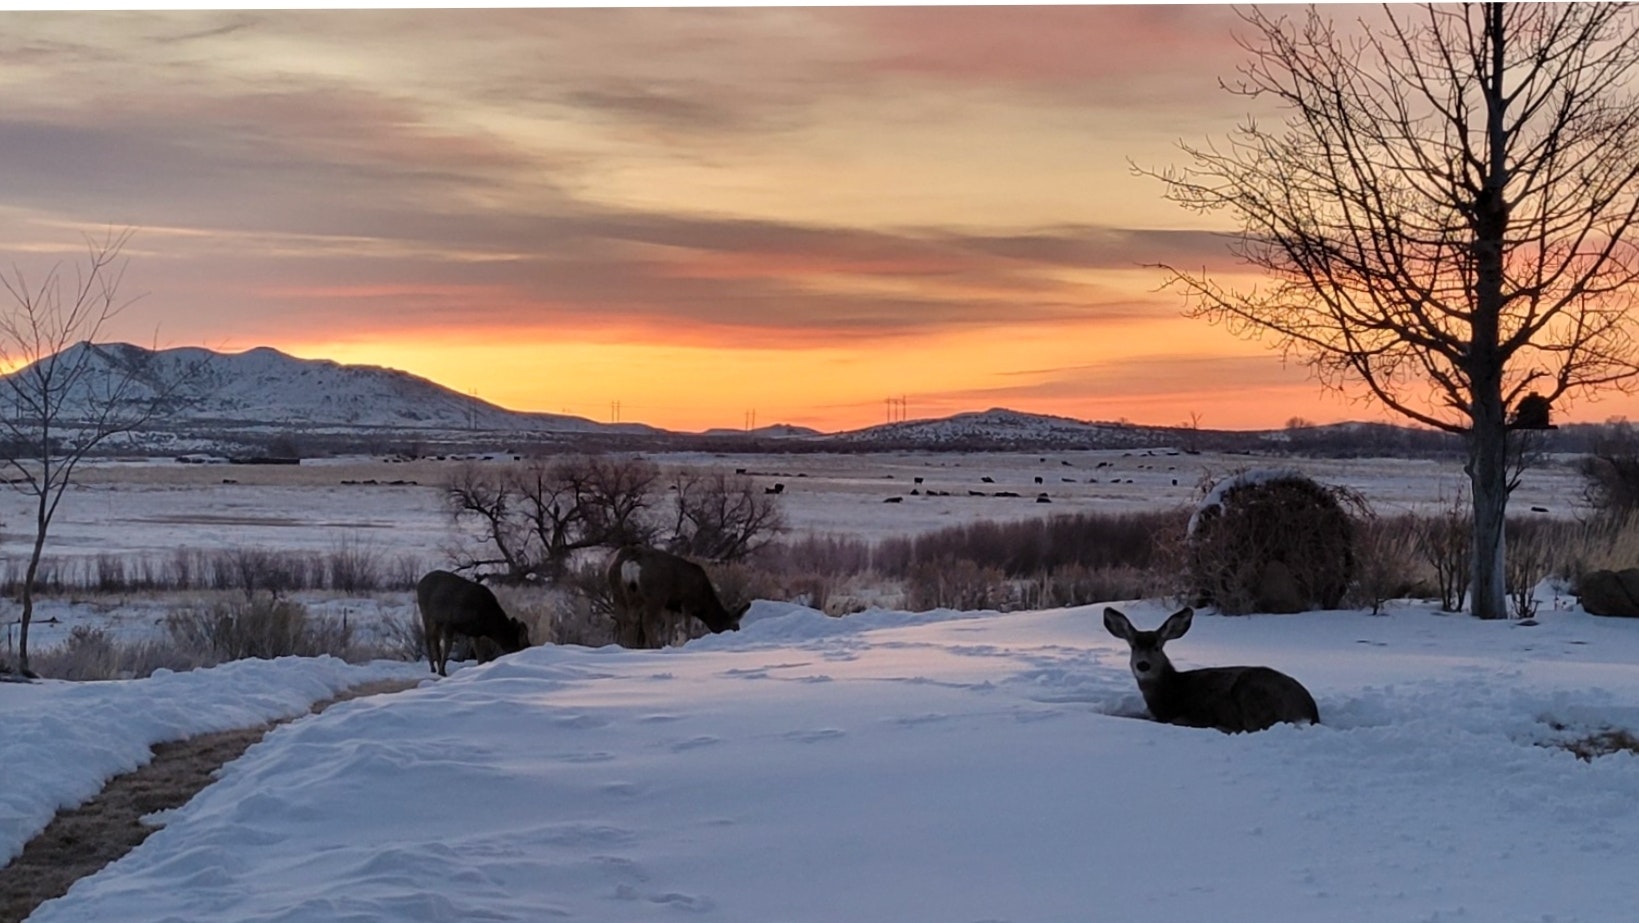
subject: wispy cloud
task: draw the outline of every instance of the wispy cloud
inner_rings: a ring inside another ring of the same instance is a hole
[[[548,345],[615,342],[751,350],[852,350],[848,373],[956,336],[994,343],[1014,368],[1031,368],[1018,341],[1070,329],[1141,338],[1145,323],[1175,320],[1178,306],[1146,264],[1229,267],[1225,241],[1129,174],[1128,159],[1154,164],[1222,102],[1212,82],[1235,63],[1232,11],[1221,7],[1065,7],[410,10],[0,14],[0,167],[1,249],[24,261],[81,228],[137,226],[129,284],[151,294],[125,325],[215,345],[331,341],[399,343],[485,337]],[[1075,402],[1101,389],[1174,388],[1185,366],[1147,380],[1099,345],[1099,360],[996,390],[975,385],[968,398]],[[969,360],[919,361],[917,375],[942,378]],[[832,403],[833,376],[814,383],[813,405]],[[884,379],[910,376],[903,360]]]

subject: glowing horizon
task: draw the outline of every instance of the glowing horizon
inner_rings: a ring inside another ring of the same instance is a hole
[[[1084,419],[1229,429],[1277,428],[1296,416],[1318,423],[1396,418],[1380,408],[1328,392],[1263,346],[1185,317],[1154,263],[1234,271],[1215,223],[1164,202],[1159,183],[1131,170],[1178,162],[1177,141],[1219,137],[1248,111],[1216,85],[1242,61],[1231,8],[1214,6],[1082,6],[251,11],[0,14],[0,72],[9,96],[0,126],[10,179],[0,201],[0,264],[30,271],[83,254],[82,234],[134,226],[123,292],[145,296],[104,331],[105,338],[236,351],[266,345],[297,356],[395,367],[510,409],[564,413],[689,430],[789,423],[833,432],[884,422],[891,397],[914,419],[998,407]],[[1639,414],[1639,399],[1625,395],[1555,407],[1565,421]]]

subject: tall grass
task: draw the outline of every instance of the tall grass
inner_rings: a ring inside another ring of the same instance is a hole
[[[411,590],[428,565],[418,555],[389,556],[379,549],[353,539],[343,539],[326,551],[273,550],[257,546],[234,546],[209,549],[183,548],[164,555],[103,553],[94,556],[42,557],[35,590],[44,594],[163,592],[206,590],[238,590],[250,596],[261,590],[277,595],[299,591],[328,590],[351,594],[383,590]],[[0,557],[0,595],[17,596],[26,573],[27,559],[19,556]]]

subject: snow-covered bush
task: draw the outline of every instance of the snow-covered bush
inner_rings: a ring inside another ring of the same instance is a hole
[[[1222,613],[1289,612],[1338,607],[1355,576],[1355,531],[1349,509],[1364,511],[1364,500],[1345,488],[1323,485],[1292,469],[1253,469],[1223,479],[1208,492],[1189,521],[1186,555],[1189,585],[1196,605],[1216,605]]]

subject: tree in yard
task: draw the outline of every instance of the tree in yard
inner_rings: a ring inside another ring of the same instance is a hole
[[[1228,213],[1238,226],[1230,251],[1269,281],[1237,291],[1200,272],[1163,267],[1187,299],[1187,312],[1248,337],[1266,337],[1290,357],[1301,358],[1327,387],[1362,385],[1372,398],[1410,420],[1465,437],[1472,506],[1471,610],[1482,619],[1507,617],[1504,528],[1508,495],[1517,481],[1521,434],[1546,422],[1547,409],[1562,397],[1631,386],[1637,367],[1631,310],[1639,278],[1639,101],[1631,88],[1639,73],[1639,26],[1627,5],[1598,4],[1386,6],[1379,26],[1361,22],[1341,31],[1314,9],[1295,19],[1254,9],[1243,13],[1250,61],[1225,90],[1278,104],[1286,119],[1274,128],[1248,119],[1222,144],[1183,147],[1193,165],[1159,173],[1169,199],[1195,211]]]
[[[28,676],[28,637],[33,614],[35,584],[49,527],[81,461],[112,437],[135,430],[172,404],[185,375],[165,375],[153,369],[151,351],[96,343],[108,323],[135,300],[119,294],[125,263],[121,253],[131,231],[88,242],[87,259],[67,274],[59,264],[33,284],[19,267],[0,277],[10,304],[0,311],[0,366],[12,370],[0,380],[0,464],[10,470],[9,484],[28,498],[32,507],[32,544],[21,592],[18,669]]]

